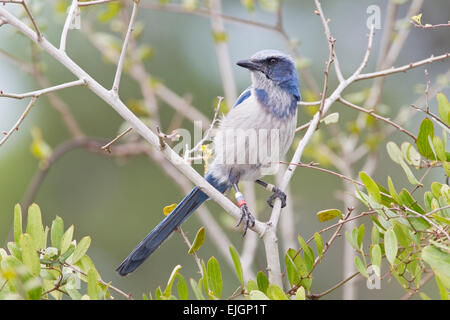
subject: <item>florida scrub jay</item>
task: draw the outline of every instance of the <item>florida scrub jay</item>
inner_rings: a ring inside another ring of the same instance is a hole
[[[233,187],[237,203],[241,210],[241,217],[237,225],[244,223],[244,236],[248,227],[254,225],[255,220],[249,211],[244,198],[238,187],[238,182],[242,180],[254,181],[274,193],[267,201],[272,206],[275,198],[281,198],[283,208],[286,204],[286,195],[274,186],[259,179],[265,175],[273,160],[281,160],[288,150],[294,137],[297,119],[297,104],[301,97],[299,89],[297,72],[292,58],[276,50],[264,50],[256,53],[250,59],[237,62],[238,65],[251,71],[251,84],[239,97],[230,111],[222,118],[214,140],[214,157],[205,178],[212,186],[223,193]],[[196,186],[177,206],[174,210],[149,233],[120,265],[117,270],[120,275],[124,276],[133,271],[147,259],[176,228],[180,225],[209,197]],[[241,131],[255,133],[253,141],[249,135],[239,136]],[[263,148],[267,152],[260,152]]]

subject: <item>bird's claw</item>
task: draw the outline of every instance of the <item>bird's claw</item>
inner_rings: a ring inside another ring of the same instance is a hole
[[[279,189],[277,188],[276,187],[273,193],[267,200],[268,205],[273,208],[273,204],[276,198],[280,199],[282,203],[281,206],[283,209],[286,205],[286,198],[287,198],[286,194]]]
[[[243,204],[241,208],[241,216],[236,226],[237,228],[244,220],[244,227],[243,236],[245,236],[248,228],[249,226],[252,227],[255,225],[255,219],[251,213],[250,212],[246,204]]]

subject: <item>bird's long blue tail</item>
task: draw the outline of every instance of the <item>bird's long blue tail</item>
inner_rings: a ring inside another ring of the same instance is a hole
[[[177,206],[174,210],[153,229],[139,244],[121,264],[116,270],[122,277],[132,272],[139,266],[167,239],[169,235],[187,219],[202,203],[208,199],[207,195],[196,186]],[[228,185],[224,183],[220,183],[210,175],[206,175],[205,179],[218,190],[223,193],[228,187]]]

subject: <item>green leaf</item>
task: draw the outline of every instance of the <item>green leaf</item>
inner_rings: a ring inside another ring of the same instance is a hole
[[[266,275],[263,271],[258,271],[257,276],[257,283],[258,287],[261,292],[266,293],[269,285],[269,281],[267,276]]]
[[[84,236],[74,250],[72,258],[71,263],[74,264],[80,260],[86,253],[91,243],[91,238],[88,236]]]
[[[36,249],[43,249],[45,244],[45,240],[44,236],[45,236],[41,213],[39,206],[37,204],[33,204],[29,207],[28,212],[27,227],[26,232],[30,235],[33,240]]]
[[[326,209],[328,210],[324,210],[317,212],[317,216],[319,221],[322,222],[328,221],[338,217],[341,218],[342,216],[342,214],[340,210],[338,209]]]
[[[410,183],[414,185],[422,185],[417,179],[414,175],[409,166],[403,161],[401,164],[401,166],[406,175],[409,182]]]
[[[435,152],[438,159],[442,161],[446,161],[447,158],[444,144],[441,139],[437,136],[434,136],[432,141]]]
[[[408,164],[416,166],[416,167],[420,166],[421,158],[420,154],[419,154],[411,143],[407,142],[403,142],[401,146],[402,153],[404,158]]]
[[[413,241],[409,234],[409,227],[407,227],[399,223],[394,223],[394,227],[393,229],[395,233],[398,243],[405,248],[409,248],[411,244],[412,240]]]
[[[425,213],[424,209],[423,209],[406,189],[402,189],[402,190],[399,195],[402,200],[403,204],[411,208],[417,212],[421,214],[423,214]]]
[[[450,125],[450,104],[446,96],[442,93],[438,93],[436,97],[437,98],[438,106],[438,112],[440,116],[441,119],[445,124]]]
[[[401,198],[399,196],[395,189],[394,185],[390,176],[388,176],[388,184],[389,192],[392,197],[396,202],[398,204],[402,204]]]
[[[75,250],[75,245],[71,243],[69,247],[64,253],[60,255],[59,260],[62,263],[66,261],[72,254]]]
[[[431,211],[431,203],[434,198],[433,194],[429,191],[426,191],[424,194],[424,203],[427,210],[427,211]]]
[[[251,290],[249,294],[249,299],[252,300],[269,300],[269,298],[262,292],[258,290]]]
[[[359,176],[369,194],[376,202],[381,203],[382,200],[381,197],[380,191],[378,187],[376,182],[368,175],[364,172],[362,170],[359,174]]]
[[[387,260],[392,264],[394,263],[398,250],[398,246],[397,239],[395,233],[392,228],[388,230],[387,230],[384,235],[384,246]]]
[[[88,289],[88,294],[90,299],[93,300],[97,300],[98,298],[99,293],[98,278],[98,274],[96,270],[91,268],[92,269],[89,269],[87,273]]]
[[[299,254],[297,254],[297,251],[291,248],[287,250],[287,256],[291,259],[286,259],[286,256],[284,261],[289,261],[290,264],[292,261],[295,267],[291,272],[293,271],[297,273],[297,276],[293,276],[295,277],[300,276],[304,278],[300,284],[306,288],[309,289],[313,280],[308,276],[313,264],[314,260],[309,260],[312,258],[306,258],[308,262]],[[294,284],[298,284],[298,282]],[[308,255],[305,256],[308,257]]]
[[[417,145],[419,153],[425,157],[429,159],[434,159],[434,153],[432,149],[432,146],[430,146],[429,139],[433,139],[434,133],[434,128],[433,123],[429,118],[425,118],[422,122],[420,126],[419,132],[417,138]]]
[[[203,278],[201,279],[200,280],[202,280],[203,288],[207,295],[208,295],[210,289],[209,288],[208,282],[207,269],[205,263],[206,262],[202,259],[201,261],[202,273]],[[199,285],[200,285],[200,281],[199,281]]]
[[[440,249],[433,245],[430,245],[423,248],[421,256],[424,261],[430,265],[433,271],[439,278],[441,282],[447,289],[450,288],[450,254]]]
[[[391,141],[387,143],[386,147],[388,154],[392,160],[398,164],[402,164],[400,163],[404,162],[403,155],[400,149],[395,142],[393,142]]]
[[[70,297],[71,297],[72,300],[80,300],[82,296],[80,292],[79,291],[75,289],[71,289],[65,288],[65,289]]]
[[[196,296],[197,300],[205,300],[205,297],[203,295],[199,285],[195,280],[191,278],[190,281],[191,287],[193,291],[195,296]]]
[[[14,208],[14,241],[17,242],[18,242],[21,234],[23,233],[22,228],[22,212],[20,204],[16,204]]]
[[[443,185],[441,183],[437,182],[433,182],[431,185],[431,191],[434,197],[438,200],[441,195],[441,190]]]
[[[253,290],[258,290],[258,286],[256,282],[253,280],[249,280],[247,283],[246,288],[248,292],[252,291]]]
[[[52,246],[61,249],[61,239],[63,235],[64,231],[64,224],[62,218],[58,216],[56,216],[52,223],[51,230],[51,240]]]
[[[372,244],[378,244],[379,242],[379,231],[377,226],[375,225],[373,225],[371,233],[371,238]]]
[[[208,286],[210,290],[212,292],[214,296],[220,299],[222,292],[223,283],[222,276],[219,263],[215,257],[213,256],[208,260],[207,267]]]
[[[364,234],[365,232],[365,227],[362,223],[358,230],[357,238],[357,242],[358,248],[362,249],[363,245]]]
[[[364,277],[368,278],[368,275],[366,267],[365,268],[364,264],[358,256],[355,256],[354,260],[354,264],[356,268]]]
[[[289,253],[286,253],[285,258],[285,263],[287,274],[288,280],[291,285],[296,285],[300,280],[300,273],[290,256]]]
[[[299,287],[296,292],[296,297],[295,295],[296,300],[304,300],[306,299],[306,295],[305,290],[303,287]]]
[[[173,283],[179,271],[182,267],[181,265],[177,265],[173,270],[170,276],[165,289],[163,295],[168,298],[170,297],[172,293],[172,289]]]
[[[177,283],[177,289],[180,300],[188,300],[189,296],[188,287],[186,282],[183,276],[179,273],[176,276],[178,280]]]
[[[322,256],[323,252],[323,240],[320,234],[316,232],[315,234],[314,232],[314,239],[316,244],[317,254],[318,256]]]
[[[229,250],[234,266],[236,273],[237,276],[242,286],[244,286],[243,271],[239,255],[237,251],[234,247],[235,246],[230,245]]]
[[[162,292],[160,287],[156,287],[158,288],[155,291],[155,299],[158,300],[163,300],[164,296],[163,298]]]
[[[267,290],[267,296],[272,300],[289,300],[289,299],[284,292],[280,287],[274,284],[270,284]]]
[[[312,267],[314,263],[315,258],[314,253],[310,246],[308,246],[305,240],[299,235],[298,237],[298,241],[304,252],[304,256],[308,272],[312,270]]]
[[[203,227],[201,227],[197,232],[196,236],[193,243],[192,243],[191,247],[188,252],[190,254],[194,254],[194,252],[198,251],[200,247],[201,247],[205,240],[205,228]]]
[[[441,300],[449,300],[449,294],[448,290],[447,290],[442,282],[436,274],[435,276],[435,280],[440,292]]]
[[[377,244],[371,248],[371,257],[372,267],[378,277],[380,277],[381,271],[381,256],[382,258],[381,250],[380,246]]]
[[[7,247],[12,256],[13,256],[19,260],[22,260],[22,254],[19,243],[12,242],[8,242],[7,245]]]
[[[60,245],[61,254],[65,253],[70,246],[71,243],[73,238],[74,227],[72,224],[66,231],[63,235],[61,239],[61,247]]]
[[[419,294],[422,300],[432,300],[428,295],[422,292],[419,292]]]
[[[450,176],[450,162],[446,161],[445,161],[443,162],[442,163],[443,167],[447,176]]]
[[[401,166],[407,177],[409,182],[414,185],[420,185],[420,183],[415,177],[411,170],[403,158],[403,154],[399,148],[393,141],[387,143],[386,147],[389,155],[392,160]]]
[[[30,272],[34,275],[39,275],[40,271],[40,262],[35,243],[30,234],[25,233],[20,236],[19,240],[19,244],[22,250],[22,256],[23,262],[28,268]]]
[[[345,231],[345,237],[349,243],[350,243],[353,248],[357,250],[359,249],[357,243],[354,239],[352,235],[354,234],[347,231]]]

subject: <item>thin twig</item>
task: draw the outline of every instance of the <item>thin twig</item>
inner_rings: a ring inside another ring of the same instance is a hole
[[[325,102],[326,97],[326,93],[328,89],[328,82],[330,67],[332,63],[333,63],[335,59],[334,48],[336,40],[330,36],[328,39],[329,47],[329,56],[328,60],[326,64],[326,68],[324,71],[325,76],[324,77],[324,81],[323,88],[320,105],[319,109],[320,117],[321,119],[323,115],[323,110]]]
[[[309,297],[310,299],[315,300],[319,299],[324,296],[332,292],[342,286],[346,283],[360,274],[360,272],[356,272],[347,278],[341,281],[332,287],[325,291],[319,294],[311,294]]]
[[[193,256],[199,270],[200,275],[203,277],[206,276],[203,274],[203,270],[200,259],[197,254],[196,251],[193,251]],[[185,233],[183,231],[181,227],[179,227],[175,230],[179,231],[179,232],[183,238],[184,241],[188,247],[189,248],[193,247],[192,246],[192,245]]]
[[[420,285],[416,288],[413,289],[402,297],[400,300],[407,300],[417,293],[421,287],[433,278],[434,274],[433,272],[430,272],[420,281]]]
[[[0,92],[0,97],[4,97],[18,99],[23,99],[29,97],[38,97],[47,93],[56,91],[76,86],[82,86],[86,85],[86,83],[82,78],[81,80],[77,80],[62,84],[46,88],[39,90],[33,91],[26,93],[21,94],[5,93],[1,91]]]
[[[40,31],[33,17],[24,0],[0,0],[0,3],[6,3],[21,4],[23,7],[30,20],[32,23],[36,33],[37,39],[37,41],[40,41],[42,36],[41,35]],[[7,23],[7,21],[3,19],[3,23]]]
[[[79,3],[78,6],[81,7],[86,7],[96,5],[103,4],[115,1],[121,1],[119,0],[94,0],[92,1],[84,1]]]
[[[405,129],[388,118],[382,116],[375,113],[374,110],[368,110],[364,108],[358,106],[340,97],[338,101],[342,103],[342,104],[357,110],[368,114],[377,119],[385,122],[394,127],[400,131],[406,134],[410,137],[415,141],[417,141],[417,139],[414,134]]]
[[[1,147],[12,134],[15,131],[17,131],[20,125],[28,114],[32,108],[34,106],[37,99],[37,97],[33,97],[29,103],[25,110],[20,117],[13,127],[9,130],[0,142],[0,145]]]
[[[133,128],[131,127],[129,128],[120,134],[115,138],[107,144],[101,147],[101,149],[107,151],[109,153],[111,153],[111,148],[110,150],[111,145],[118,141],[120,139],[125,135],[130,132]]]
[[[316,14],[320,16],[325,33],[326,37],[328,40],[329,44],[330,56],[332,55],[331,52],[333,48],[331,46],[331,42],[334,47],[334,40],[332,43],[330,40],[330,39],[334,39],[331,34],[329,27],[329,19],[326,19],[323,12],[320,2],[318,0],[314,0],[317,9]],[[334,53],[334,57],[333,58],[334,62],[335,70],[337,77],[339,81],[340,82],[344,81],[344,78],[341,71],[338,59]]]
[[[450,27],[450,22],[446,23],[437,24],[433,25],[429,24],[420,24],[414,21],[410,21],[410,22],[414,27],[422,29],[432,29],[445,28]]]
[[[294,165],[300,167],[310,168],[318,170],[327,173],[337,176],[343,179],[361,186],[364,186],[364,184],[356,180],[339,173],[329,170],[324,168],[318,167],[318,163],[316,163],[312,162],[308,164],[304,163],[295,163],[280,161],[281,164]]]
[[[134,24],[137,13],[139,2],[139,0],[133,0],[133,7],[132,12],[128,26],[128,28],[124,41],[119,59],[115,76],[112,88],[112,91],[116,94],[118,94],[121,76],[123,68],[127,50],[131,35],[132,32],[134,27]]]
[[[201,8],[197,8],[190,10],[187,9],[181,5],[173,3],[166,3],[162,4],[154,2],[146,1],[141,4],[142,8],[165,11],[174,13],[187,14],[191,14],[207,18],[210,18],[212,15],[219,16],[223,19],[230,22],[234,22],[247,25],[261,28],[274,31],[278,31],[277,26],[237,17],[228,15],[222,13],[207,9]]]
[[[450,126],[445,123],[436,115],[431,112],[416,106],[412,104],[411,107],[412,107],[416,110],[424,113],[430,116],[431,117],[440,124],[449,130],[450,130]]]
[[[417,216],[418,217],[420,217],[427,221],[427,222],[435,228],[436,228],[436,230],[445,235],[445,236],[450,242],[450,235],[442,228],[433,221],[426,215],[421,214],[405,206],[403,206],[402,209],[407,211]],[[441,207],[440,210],[442,209]]]
[[[131,294],[128,294],[118,288],[114,286],[110,283],[108,283],[101,279],[97,279],[97,283],[98,282],[110,289],[123,296],[127,299],[129,300],[133,300]],[[75,266],[66,262],[65,261],[64,266],[69,268],[85,276],[87,276],[87,274]]]
[[[430,81],[429,75],[427,69],[424,70],[424,71],[426,79],[426,84],[425,93],[424,91],[425,96],[426,110],[428,114],[430,112],[429,99]]]
[[[357,81],[379,77],[381,77],[397,73],[404,72],[408,71],[408,70],[439,61],[447,59],[450,57],[450,53],[448,51],[447,53],[437,56],[432,55],[428,58],[399,67],[395,68],[394,67],[376,72],[361,74],[356,77],[355,81]]]

